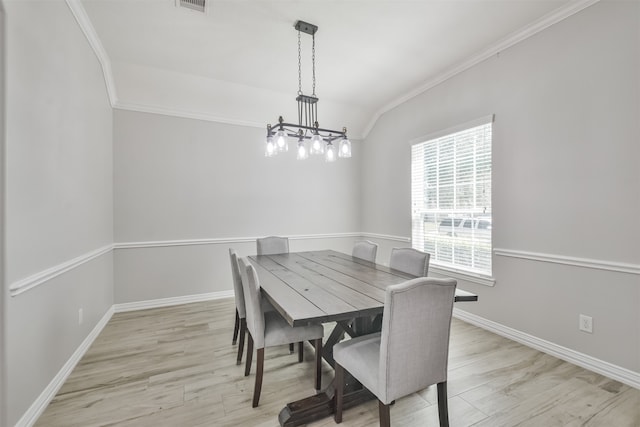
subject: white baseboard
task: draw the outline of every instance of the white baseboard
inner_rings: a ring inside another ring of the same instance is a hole
[[[44,412],[50,402],[55,396],[75,367],[84,355],[96,338],[104,328],[114,313],[114,309],[112,305],[80,345],[52,380],[15,425],[15,427],[32,427],[43,412]]]
[[[235,293],[231,290],[217,292],[137,302],[112,305],[52,380],[33,403],[16,424],[15,427],[32,427],[45,410],[50,402],[55,396],[73,370],[96,338],[108,323],[114,313],[162,307],[174,305],[233,297]]]
[[[233,297],[234,293],[232,289],[226,291],[222,291],[200,294],[174,297],[126,303],[116,304],[113,306],[115,314],[116,313],[132,311],[164,307],[183,304],[213,300]]]
[[[525,333],[462,310],[454,308],[453,316],[459,319],[504,337],[520,343],[589,370],[621,382],[637,389],[640,389],[640,373],[632,371],[627,369],[545,340]]]

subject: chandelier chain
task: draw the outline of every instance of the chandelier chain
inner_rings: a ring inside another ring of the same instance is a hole
[[[301,84],[301,32],[302,31],[298,30],[298,79],[299,83],[298,88],[298,95],[302,95]]]
[[[315,34],[316,33],[312,34],[312,77],[313,85],[312,96],[316,97],[316,91],[315,93],[316,88],[316,84],[315,65]]]

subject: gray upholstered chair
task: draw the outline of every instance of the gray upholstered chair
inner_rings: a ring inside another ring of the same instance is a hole
[[[244,294],[241,276],[238,264],[238,254],[233,248],[229,248],[230,261],[233,281],[236,310],[234,330],[232,344],[235,345],[239,334],[240,341],[239,342],[237,357],[237,365],[241,364],[245,341],[245,335],[247,330],[246,321],[246,312]],[[267,301],[263,299],[262,304],[263,311],[275,311],[275,308]]]
[[[391,402],[437,383],[440,426],[448,426],[447,393],[446,389],[450,328],[456,284],[455,279],[416,278],[387,288],[385,299],[382,329],[380,333],[362,336],[334,345],[335,373],[335,422],[340,423],[342,419],[344,368],[379,399],[380,426],[390,426],[389,406]]]
[[[237,357],[238,366],[241,362],[244,347],[246,326],[246,316],[244,295],[238,263],[238,258],[237,253],[234,249],[229,248],[230,259],[234,290],[236,310],[234,330],[232,344],[236,344],[239,332],[240,334],[240,340]]]
[[[285,253],[289,253],[289,241],[287,237],[268,236],[270,237],[260,238],[256,240],[257,248],[257,255],[265,255]]]
[[[393,248],[391,252],[390,261],[390,268],[419,277],[426,277],[428,273],[430,254],[411,248]]]
[[[289,253],[289,242],[288,238],[284,237],[272,236],[256,239],[257,251],[257,255],[269,255],[276,254]],[[302,344],[300,341],[299,346],[299,352],[301,358],[302,356]],[[292,342],[289,347],[291,354],[294,350],[294,345]]]
[[[252,407],[258,407],[262,384],[264,363],[264,351],[266,347],[270,347],[309,340],[314,342],[316,367],[315,389],[319,391],[321,384],[322,340],[324,332],[322,325],[290,326],[283,317],[276,312],[263,312],[261,305],[262,301],[258,276],[254,268],[246,258],[240,258],[239,262],[246,307],[246,321],[248,332],[248,344],[245,373],[245,377],[250,374],[254,345],[257,350],[257,366]]]
[[[367,261],[375,263],[378,245],[375,243],[365,240],[363,241],[359,241],[355,243],[352,252],[352,256]]]

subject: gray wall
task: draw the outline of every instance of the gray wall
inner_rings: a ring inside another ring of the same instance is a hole
[[[426,134],[490,114],[495,114],[493,152],[493,248],[516,250],[640,265],[640,178],[639,109],[640,4],[636,2],[600,2],[452,78],[383,115],[362,145],[363,231],[410,237],[410,141]],[[640,373],[640,280],[638,275],[493,255],[494,288],[460,280],[459,286],[479,294],[479,303],[457,306],[487,319]],[[593,335],[577,331],[580,312],[594,317]]]
[[[5,254],[4,225],[5,197],[4,193],[5,185],[5,116],[6,112],[5,103],[5,45],[6,41],[5,22],[5,14],[3,5],[0,1],[0,427],[6,426],[6,382],[5,378],[6,364],[5,365],[6,353],[5,338],[6,334],[5,329],[7,324],[5,313],[5,293],[4,260]]]
[[[121,303],[206,293],[232,289],[227,248],[233,246],[246,255],[255,252],[255,242],[241,242],[264,235],[317,235],[359,232],[360,155],[358,142],[353,142],[354,157],[329,164],[317,157],[297,162],[294,150],[269,159],[264,157],[265,130],[261,129],[114,109],[115,243],[140,243],[139,247],[116,250],[115,301]],[[352,239],[310,239],[293,240],[291,250],[330,245],[340,248],[350,247]],[[196,244],[200,239],[225,239],[223,243]],[[174,240],[189,241],[179,246],[170,245]],[[165,242],[148,248],[149,242]]]
[[[6,286],[37,273],[113,243],[112,114],[100,65],[66,4],[62,2],[6,1],[7,106],[6,141],[8,161],[6,167]],[[108,253],[21,294],[6,298],[7,349],[8,423],[13,426],[45,388],[113,303],[113,274],[112,255]],[[84,322],[79,326],[78,309],[84,309]]]

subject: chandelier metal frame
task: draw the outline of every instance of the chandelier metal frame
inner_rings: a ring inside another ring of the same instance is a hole
[[[336,130],[320,128],[318,121],[318,110],[317,106],[319,99],[316,94],[315,51],[315,34],[319,28],[315,25],[302,21],[297,21],[294,26],[298,33],[298,91],[296,99],[298,110],[298,123],[287,123],[280,115],[276,125],[267,124],[266,150],[265,155],[269,157],[276,155],[280,151],[288,151],[288,143],[287,138],[297,138],[298,159],[306,159],[310,153],[315,154],[324,154],[327,161],[335,161],[337,157],[351,158],[351,144],[347,136],[347,128],[343,126],[342,130]],[[301,40],[301,33],[312,35],[312,96],[305,95],[302,91]],[[332,143],[339,139],[339,151]],[[306,144],[311,141],[311,148]]]

